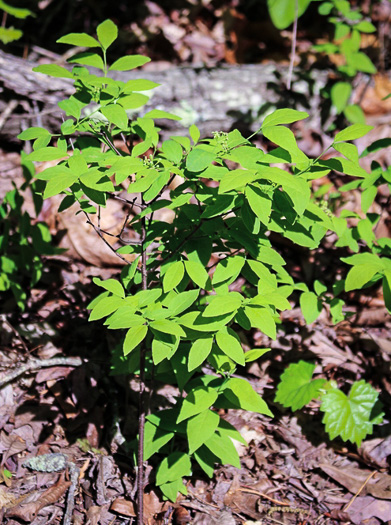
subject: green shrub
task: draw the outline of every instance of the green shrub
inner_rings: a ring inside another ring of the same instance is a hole
[[[288,300],[294,292],[303,293],[302,306],[308,321],[314,320],[313,312],[306,313],[307,303],[315,298],[318,312],[323,302],[332,301],[320,282],[311,293],[306,285],[295,281],[285,268],[286,262],[277,249],[276,238],[312,251],[319,246],[327,232],[335,232],[342,244],[358,251],[358,246],[347,220],[332,213],[325,200],[320,202],[311,193],[311,182],[334,170],[364,181],[373,177],[360,167],[356,147],[350,142],[370,132],[371,126],[355,124],[337,134],[328,150],[333,148],[342,157],[309,159],[299,148],[294,135],[287,125],[307,117],[306,113],[289,109],[277,110],[265,118],[258,132],[277,146],[267,154],[235,130],[228,133],[216,132],[212,138],[201,139],[196,125],[190,127],[188,136],[174,136],[160,144],[157,120],[179,118],[156,108],[135,116],[149,99],[146,93],[157,85],[147,80],[118,81],[109,76],[111,72],[131,70],[148,62],[148,58],[139,55],[122,57],[109,66],[105,53],[117,36],[117,27],[109,19],[97,27],[97,39],[85,34],[71,34],[59,39],[62,43],[86,47],[90,50],[75,55],[68,61],[74,66],[71,71],[57,65],[40,65],[35,72],[74,79],[75,93],[58,105],[68,115],[58,136],[36,127],[22,132],[18,138],[35,141],[27,160],[37,162],[58,160],[58,164],[35,175],[44,184],[43,199],[63,194],[60,210],[71,207],[92,225],[91,214],[103,214],[108,198],[117,198],[128,205],[129,212],[124,214],[124,226],[132,229],[134,235],[130,242],[118,236],[122,246],[115,251],[119,257],[130,254],[135,260],[122,271],[122,281],[94,279],[95,284],[104,291],[89,304],[91,321],[103,319],[108,330],[125,330],[121,360],[124,371],[138,374],[140,381],[140,402],[138,460],[139,523],[142,523],[143,463],[150,459],[156,466],[156,482],[165,497],[175,502],[178,492],[186,494],[183,478],[191,475],[197,465],[209,476],[213,475],[215,464],[229,464],[239,467],[241,462],[231,439],[245,442],[239,432],[218,415],[218,408],[242,409],[272,416],[267,404],[248,382],[234,374],[249,362],[260,358],[268,349],[245,349],[240,334],[256,329],[275,340],[281,312],[292,308]],[[178,395],[172,407],[147,415],[143,396],[145,380],[153,375],[155,381],[177,385]],[[369,277],[370,282],[383,278],[388,284],[389,259],[368,251],[367,255],[376,257],[376,268]],[[349,274],[347,280],[337,283],[340,291],[366,286],[363,278]],[[365,426],[352,438],[358,443],[376,419],[357,422]],[[160,210],[171,210],[171,220],[157,217]],[[365,239],[369,235],[367,226],[355,233]],[[343,300],[334,313],[338,320],[342,315]],[[379,243],[371,237],[371,246],[376,253]],[[93,227],[102,238],[105,234],[97,224]],[[92,74],[85,66],[92,66],[101,72]],[[332,393],[332,388],[323,398],[323,408],[327,407],[326,396]],[[311,386],[310,395],[317,394],[317,389]],[[275,167],[276,162],[287,169]]]

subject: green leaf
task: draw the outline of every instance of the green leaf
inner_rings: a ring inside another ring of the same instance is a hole
[[[49,198],[56,195],[60,193],[74,184],[78,177],[74,174],[61,174],[50,179],[47,184],[44,191],[43,197],[44,199]]]
[[[370,262],[370,263],[359,264],[352,267],[349,271],[346,278],[345,285],[345,291],[349,291],[362,288],[366,284],[371,280],[374,275],[382,270],[381,263],[374,263]]]
[[[115,295],[122,298],[125,298],[125,293],[123,288],[120,282],[114,279],[101,280],[100,278],[93,278],[93,280],[94,284],[103,288],[109,291]]]
[[[372,126],[361,124],[354,124],[341,131],[336,135],[334,139],[334,143],[341,141],[346,141],[355,140],[365,135],[374,128]]]
[[[376,31],[376,28],[371,22],[367,21],[363,20],[365,21],[361,21],[353,27],[357,30],[364,33],[372,33]]]
[[[31,127],[21,132],[17,137],[18,139],[23,140],[32,140],[41,137],[45,137],[49,135],[50,135],[49,131],[41,127]]]
[[[232,281],[237,278],[245,262],[244,257],[238,256],[230,256],[224,259],[222,259],[217,265],[212,279],[213,287],[219,284],[232,279]]]
[[[202,364],[206,360],[210,353],[212,348],[213,341],[213,337],[206,337],[204,338],[198,338],[192,345],[189,353],[188,360],[188,371],[192,371]]]
[[[189,419],[188,418],[186,432],[189,445],[189,454],[193,454],[198,449],[213,435],[220,422],[220,418],[218,414],[208,409]]]
[[[154,337],[152,341],[152,355],[153,363],[156,365],[163,361],[165,359],[171,359],[177,350],[179,345],[180,339],[172,335],[165,333],[157,332],[153,331],[154,333]]]
[[[126,110],[131,110],[139,108],[143,106],[148,102],[149,98],[148,96],[140,93],[133,93],[128,95],[120,97],[117,102],[120,105]]]
[[[206,386],[202,385],[191,390],[187,396],[183,401],[177,420],[177,423],[179,423],[210,408],[214,403],[218,396],[218,392],[213,388]]]
[[[33,152],[26,156],[26,160],[33,161],[43,162],[61,159],[67,156],[60,148],[56,147],[45,147],[37,150]]]
[[[159,486],[165,483],[172,482],[182,478],[183,476],[187,476],[191,475],[191,464],[190,457],[183,452],[175,451],[168,456],[164,458],[158,467],[156,473],[156,485]]]
[[[97,320],[107,316],[111,314],[116,310],[125,304],[123,299],[117,296],[108,297],[103,296],[95,305],[94,301],[88,305],[88,309],[92,308],[88,321],[92,321]]]
[[[150,62],[150,58],[140,55],[127,55],[129,56],[124,56],[115,61],[110,67],[109,70],[120,71],[126,71],[134,69],[143,65]],[[148,117],[151,118],[153,117]]]
[[[201,468],[207,475],[210,478],[212,478],[214,473],[214,467],[215,463],[218,463],[219,459],[206,447],[202,445],[194,454],[194,458],[197,462]]]
[[[193,172],[200,172],[206,169],[212,162],[215,158],[215,153],[212,151],[203,149],[203,146],[196,146],[188,155],[186,159],[186,167],[188,171]]]
[[[136,308],[129,306],[121,306],[112,314],[107,318],[104,324],[110,329],[128,329],[135,326],[139,326],[145,323],[145,318],[140,315],[134,314]]]
[[[166,319],[160,319],[150,323],[150,327],[161,332],[173,335],[178,338],[185,337],[185,333],[181,326],[174,321]]]
[[[308,325],[316,320],[319,316],[321,312],[323,307],[322,302],[315,293],[311,292],[303,292],[300,297],[300,305],[302,313]]]
[[[146,461],[163,447],[167,443],[174,437],[175,433],[166,430],[158,427],[149,421],[148,420],[145,422],[144,433],[144,460]]]
[[[118,29],[116,25],[109,19],[106,20],[97,26],[97,35],[100,43],[105,50],[117,39],[118,35]]]
[[[184,263],[181,261],[177,261],[169,266],[168,270],[165,273],[163,279],[163,287],[165,293],[173,289],[180,283],[184,276]]]
[[[214,317],[228,313],[236,311],[241,306],[243,298],[238,292],[231,292],[227,294],[212,296],[208,296],[209,303],[202,314],[205,317]]]
[[[183,153],[182,148],[178,143],[173,140],[165,140],[162,145],[161,148],[167,159],[174,163],[174,164],[178,164],[181,162]]]
[[[348,397],[340,390],[335,388],[327,391],[322,397],[322,403],[320,409],[324,413],[323,422],[326,426],[326,431],[329,433],[331,440],[338,436],[345,441],[350,441],[360,447],[362,441],[367,435],[372,433],[373,428],[373,424],[381,422],[382,416],[379,414],[374,417],[373,412],[379,394],[371,385],[362,380],[353,384]]]
[[[262,129],[268,126],[275,126],[281,124],[289,124],[306,118],[310,115],[305,112],[292,109],[278,109],[269,115],[265,117],[265,118],[262,124]]]
[[[268,225],[271,212],[272,200],[269,194],[265,193],[262,189],[255,185],[247,185],[245,192],[246,197],[250,206],[253,211],[263,224]]]
[[[276,340],[276,324],[271,314],[268,309],[260,307],[245,306],[245,313],[249,319],[252,327],[257,328],[269,337]]]
[[[88,52],[82,52],[74,55],[67,61],[70,63],[75,63],[95,67],[99,69],[104,70],[104,64],[101,56],[96,53]]]
[[[96,39],[85,33],[71,33],[62,37],[55,42],[60,43],[67,44],[80,47],[89,47],[87,48],[96,47],[100,47],[99,43]]]
[[[312,380],[312,377],[315,365],[301,360],[297,363],[291,364],[282,374],[276,391],[275,401],[281,403],[284,407],[288,407],[295,411],[305,406],[313,399],[319,397],[320,391],[325,382],[325,379],[320,379]]]
[[[384,276],[382,281],[383,291],[383,296],[385,305],[389,313],[391,313],[391,271],[387,269],[384,273]]]
[[[346,82],[337,82],[332,86],[331,91],[331,99],[334,106],[337,110],[337,113],[341,113],[346,106],[350,97],[352,91],[352,87],[350,83]]]
[[[147,91],[155,88],[161,85],[159,84],[149,80],[143,79],[133,79],[128,81],[127,81],[125,85],[122,90],[123,93],[127,93],[137,91]]]
[[[229,192],[233,190],[240,190],[249,183],[254,181],[258,176],[254,171],[238,169],[230,171],[227,175],[226,174],[220,183],[218,193],[221,194]]]
[[[175,481],[163,484],[159,487],[163,494],[164,498],[168,499],[174,503],[176,502],[178,491],[186,496],[187,494],[187,489],[183,482],[182,478]]]
[[[112,123],[121,129],[126,129],[128,126],[128,117],[123,107],[118,104],[110,104],[100,108],[100,112]]]
[[[267,415],[273,417],[272,413],[269,409],[266,403],[257,392],[255,392],[250,383],[244,379],[238,378],[230,378],[227,382],[222,394],[236,407],[249,411]]]
[[[200,137],[200,132],[198,128],[195,124],[192,124],[189,129],[189,133],[192,139],[194,144],[195,144],[199,141]]]
[[[277,29],[285,29],[292,24],[296,17],[296,4],[297,6],[297,17],[300,17],[306,10],[311,0],[297,0],[297,3],[291,0],[267,0],[268,11],[273,23]]]
[[[163,119],[174,120],[179,121],[177,120],[182,120],[182,118],[176,115],[162,110],[154,109],[152,110],[147,112],[144,116],[144,118],[155,119]]]
[[[224,354],[243,367],[245,364],[244,353],[240,341],[237,336],[231,335],[234,333],[231,329],[230,334],[227,330],[223,330],[216,333],[216,342],[218,346]]]
[[[146,336],[149,328],[145,325],[136,326],[131,328],[127,331],[123,345],[123,352],[125,356],[129,354],[135,347],[143,341]]]
[[[0,9],[1,9],[12,16],[19,19],[24,19],[28,17],[29,16],[35,16],[33,12],[28,9],[15,7],[8,4],[2,0],[0,0]]]
[[[176,316],[188,309],[191,305],[195,302],[199,295],[199,290],[188,290],[190,291],[183,292],[176,295],[167,305],[169,310],[170,316]]]
[[[364,113],[361,107],[356,104],[351,104],[353,105],[349,105],[344,108],[343,112],[347,120],[353,124],[357,123],[358,124],[365,124],[366,120],[366,118]]]
[[[36,72],[44,74],[50,76],[60,78],[70,78],[74,79],[72,73],[63,67],[60,66],[55,64],[42,64],[44,65],[37,66],[33,68],[33,71]]]
[[[308,163],[308,157],[298,148],[295,137],[293,133],[290,129],[283,126],[268,126],[262,129],[262,134],[272,142],[283,148],[289,152],[292,158],[293,163]]]
[[[271,348],[261,348],[263,349],[256,348],[258,349],[253,349],[246,352],[245,355],[245,362],[248,363],[257,360],[265,354],[271,350]]]
[[[202,289],[205,289],[207,283],[209,278],[208,274],[203,265],[198,262],[189,260],[184,262],[185,268],[188,275],[193,282]]]
[[[238,453],[234,445],[229,437],[216,432],[205,442],[204,446],[208,448],[219,460],[223,464],[229,464],[237,468],[240,468],[240,461]]]
[[[341,153],[347,158],[353,162],[357,163],[357,165],[359,161],[359,157],[357,148],[354,144],[342,142],[343,143],[338,143],[333,146],[335,150]]]

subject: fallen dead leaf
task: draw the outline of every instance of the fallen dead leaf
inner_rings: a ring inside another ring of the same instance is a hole
[[[122,515],[132,517],[136,517],[136,513],[135,511],[134,504],[130,501],[123,498],[116,498],[113,502],[110,507],[110,511],[115,512]]]
[[[350,493],[356,494],[364,484],[371,472],[371,471],[361,469],[353,467],[345,467],[341,468],[328,464],[319,464],[319,467],[332,478],[349,490]],[[361,490],[362,495],[370,494],[376,498],[382,499],[391,500],[391,476],[384,473],[378,472],[373,476],[372,476]]]
[[[1,451],[3,452],[2,463],[3,464],[13,455],[23,451],[26,449],[26,442],[19,436],[14,434],[12,435],[7,435],[3,430],[0,435],[0,443]]]

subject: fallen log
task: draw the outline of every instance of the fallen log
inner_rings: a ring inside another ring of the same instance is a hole
[[[182,121],[158,121],[163,128],[163,135],[182,134],[193,123],[199,127],[203,136],[207,135],[214,131],[228,131],[234,127],[247,131],[253,131],[258,128],[263,111],[275,107],[289,107],[308,111],[311,116],[311,128],[320,129],[320,109],[319,88],[325,84],[327,77],[327,71],[317,71],[312,80],[309,74],[307,79],[294,79],[292,91],[280,87],[285,84],[278,79],[287,76],[288,67],[273,63],[251,65],[223,66],[210,69],[181,66],[158,70],[159,63],[150,63],[146,69],[128,72],[118,72],[116,78],[123,80],[147,78],[162,85],[153,91],[149,103],[140,110],[141,115],[152,107],[174,113],[182,117]],[[32,71],[37,62],[21,59],[0,51],[0,88],[2,95],[0,103],[0,141],[17,142],[16,136],[25,128],[33,125],[46,127],[53,132],[57,132],[65,115],[56,104],[73,92],[72,81],[68,79],[52,78]]]

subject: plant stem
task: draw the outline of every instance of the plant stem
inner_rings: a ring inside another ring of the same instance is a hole
[[[138,432],[139,436],[138,445],[138,458],[137,481],[137,525],[143,525],[144,477],[144,458],[143,454],[144,440],[145,414],[145,401],[144,397],[145,387],[145,357],[146,349],[144,345],[140,348],[140,368],[139,391],[139,413]],[[142,284],[142,289],[147,291],[147,254],[145,246],[146,234],[146,217],[141,218],[142,240],[141,250],[142,252],[141,262]]]

